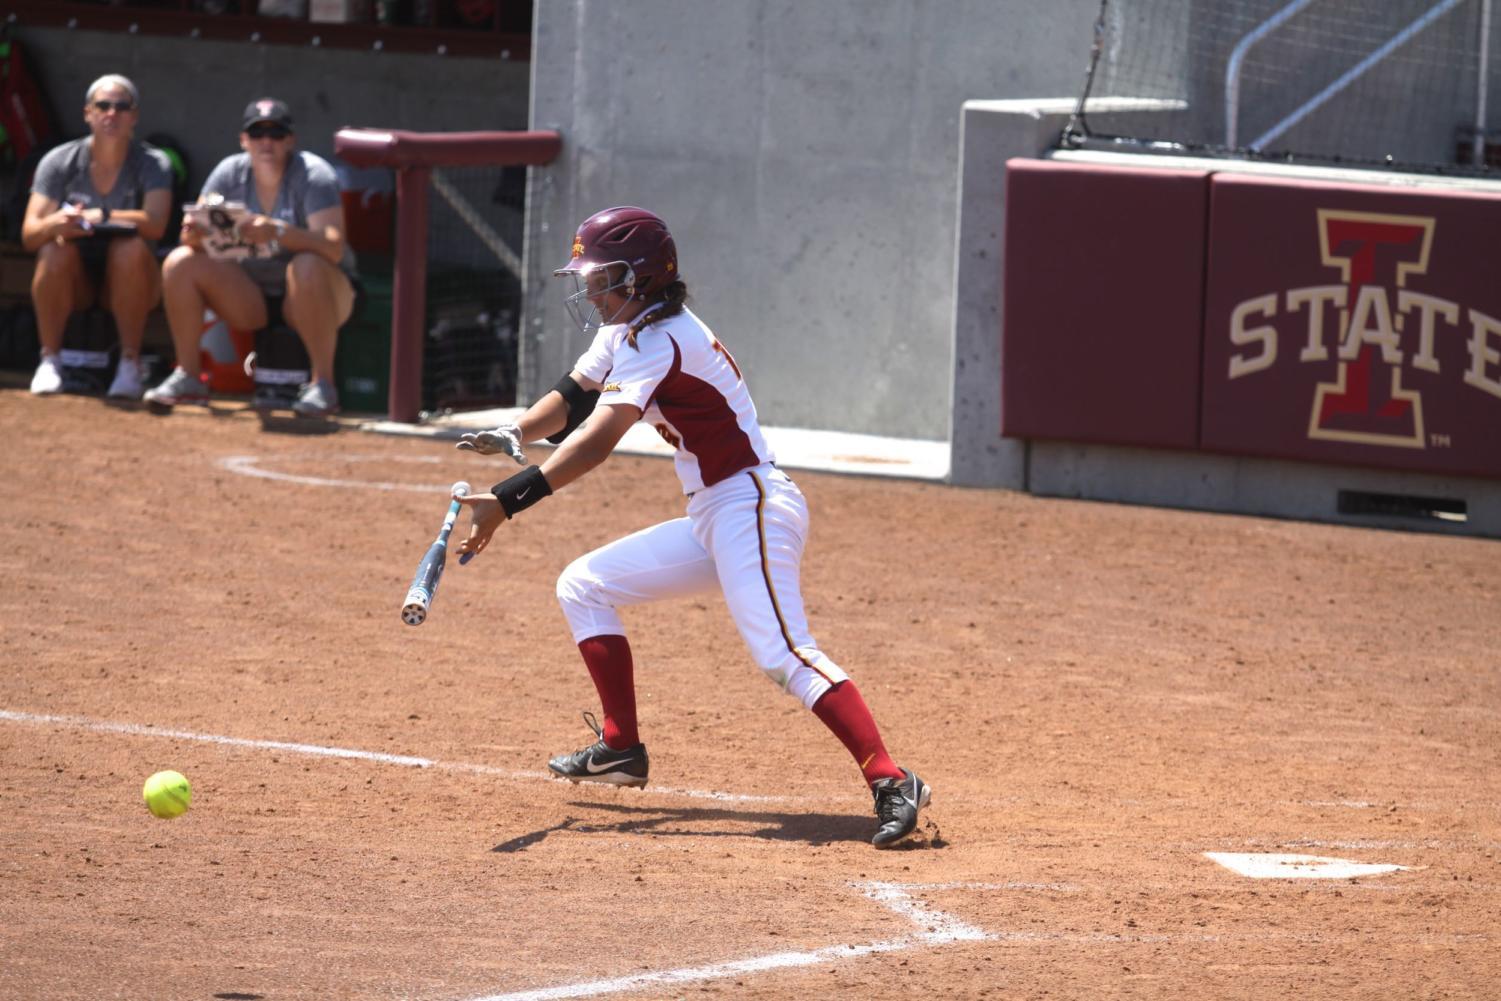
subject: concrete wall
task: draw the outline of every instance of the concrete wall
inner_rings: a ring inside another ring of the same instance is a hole
[[[951,353],[951,480],[957,484],[1025,489],[1028,481],[1028,455],[1026,441],[1000,437],[1001,413],[1002,276],[1005,260],[1005,162],[1011,158],[1043,155],[1066,125],[1078,102],[1064,98],[1038,100],[972,101],[964,103],[957,189],[959,204]],[[1173,100],[1100,97],[1091,99],[1084,110],[1100,131],[1148,132],[1155,116],[1175,113],[1182,103]]]
[[[774,0],[546,0],[535,5],[531,126],[562,130],[566,149],[558,164],[532,172],[527,229],[527,288],[521,362],[523,395],[545,389],[575,360],[585,341],[567,318],[550,272],[566,260],[574,225],[593,211],[615,204],[641,204],[662,214],[674,231],[694,304],[745,368],[764,420],[771,424],[938,439],[949,435],[960,112],[965,99],[1077,94],[1098,0],[840,0],[814,4]]]
[[[23,28],[20,33],[64,130],[70,137],[84,134],[82,111],[87,84],[105,72],[121,72],[136,82],[142,97],[141,136],[160,131],[178,137],[189,155],[194,193],[218,159],[236,151],[240,116],[249,100],[270,94],[289,102],[296,119],[300,147],[330,158],[333,132],[346,125],[435,130],[520,129],[526,126],[529,66],[525,63],[498,60],[271,45],[65,29]]]

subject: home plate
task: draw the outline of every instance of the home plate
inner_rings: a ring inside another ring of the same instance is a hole
[[[1260,879],[1343,879],[1382,874],[1410,868],[1394,864],[1364,863],[1341,859],[1298,854],[1205,852],[1208,858],[1243,876]]]

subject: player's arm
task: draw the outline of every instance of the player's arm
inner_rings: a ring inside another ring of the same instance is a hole
[[[528,443],[546,438],[556,444],[562,441],[577,427],[585,421],[593,410],[602,385],[574,370],[563,378],[513,422],[488,431],[464,433],[456,446],[459,450],[475,451],[484,454],[507,454],[519,464],[526,465],[527,461],[522,447]]]
[[[642,417],[642,410],[630,404],[605,404],[594,409],[593,413],[579,429],[565,440],[539,468],[551,491],[555,491],[578,479],[605,461],[625,434]]]
[[[533,465],[496,485],[489,494],[470,495],[457,500],[471,511],[471,533],[457,547],[461,554],[483,552],[495,532],[505,521],[582,476],[605,461],[623,436],[641,417],[643,411],[631,404],[608,404],[596,408],[575,434],[570,435],[540,467]]]
[[[146,191],[141,209],[127,209],[113,210],[106,218],[98,208],[85,212],[90,222],[124,223],[134,225],[141,237],[151,240],[159,240],[165,233],[171,207],[171,191],[165,188]]]
[[[595,407],[602,384],[585,376],[577,370],[572,370],[517,421],[521,443],[545,439],[558,445],[589,418]]]
[[[306,228],[300,227],[262,215],[257,215],[241,220],[237,228],[242,238],[251,243],[262,244],[276,240],[284,250],[294,253],[312,252],[336,265],[341,263],[344,250],[344,218],[342,205],[333,205],[308,214]]]
[[[22,225],[21,237],[24,250],[34,253],[44,244],[61,237],[65,239],[76,238],[86,232],[81,211],[74,205],[61,206],[58,200],[36,191],[30,194]]]

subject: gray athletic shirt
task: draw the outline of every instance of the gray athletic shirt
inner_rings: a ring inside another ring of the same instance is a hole
[[[102,195],[95,189],[90,173],[92,136],[60,144],[44,155],[37,165],[31,190],[63,205],[71,203],[87,208],[107,207],[111,210],[141,210],[147,192],[172,188],[172,168],[166,155],[154,147],[139,141],[132,141],[114,186],[107,195]]]
[[[219,194],[227,201],[241,202],[252,212],[278,219],[305,229],[309,215],[342,203],[337,175],[329,163],[317,155],[303,151],[293,151],[288,161],[275,206],[268,210],[260,204],[253,179],[249,154],[244,152],[227,157],[216,166],[203,185],[202,195]],[[276,256],[260,259],[248,259],[240,262],[252,279],[267,293],[281,294],[284,290],[286,265],[293,254],[283,249]],[[356,274],[354,257],[346,242],[339,267],[353,279]]]

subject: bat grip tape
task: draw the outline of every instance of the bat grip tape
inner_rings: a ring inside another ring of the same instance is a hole
[[[530,507],[552,494],[552,490],[539,466],[532,465],[492,487],[492,492],[500,502],[508,520],[518,513]]]

